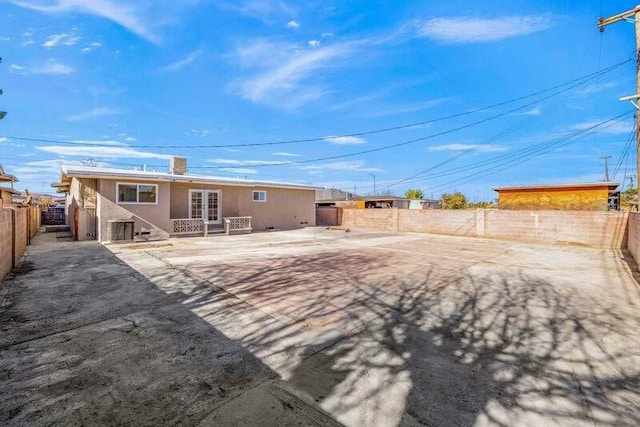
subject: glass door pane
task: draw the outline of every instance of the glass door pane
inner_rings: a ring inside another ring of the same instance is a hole
[[[218,222],[219,218],[219,195],[217,191],[208,191],[207,209],[207,213],[208,211],[207,217],[208,221]]]
[[[198,219],[202,218],[203,206],[203,191],[191,191],[190,210],[190,218]]]

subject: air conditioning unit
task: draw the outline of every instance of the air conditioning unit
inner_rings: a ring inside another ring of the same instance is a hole
[[[134,240],[134,231],[135,221],[128,219],[116,219],[114,220],[108,220],[107,229],[108,237],[108,241],[113,242],[129,242]]]
[[[186,173],[187,165],[187,159],[183,157],[171,157],[170,162],[170,173],[173,174],[179,175],[183,175]]]

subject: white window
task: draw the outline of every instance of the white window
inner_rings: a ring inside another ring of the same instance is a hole
[[[252,200],[255,202],[266,202],[267,198],[267,196],[266,191],[262,191],[254,190],[252,194]]]
[[[144,184],[122,183],[117,183],[117,204],[157,204],[157,184]]]

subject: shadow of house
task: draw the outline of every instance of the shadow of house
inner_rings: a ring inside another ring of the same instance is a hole
[[[81,425],[193,425],[203,422],[213,424],[245,423],[260,416],[267,421],[289,423],[295,420],[308,424],[333,424],[331,418],[282,391],[275,373],[242,346],[193,313],[182,304],[189,296],[178,289],[185,280],[184,273],[174,270],[161,272],[152,279],[146,278],[105,248],[90,241],[72,244],[39,244],[34,248],[33,269],[7,282],[7,302],[0,311],[0,390],[0,422],[5,425],[48,424]],[[247,393],[253,393],[254,405],[241,413],[224,411],[225,406],[244,399]],[[210,302],[222,304],[230,295],[213,290],[210,296]],[[173,291],[165,292],[150,280],[163,280],[177,285]]]

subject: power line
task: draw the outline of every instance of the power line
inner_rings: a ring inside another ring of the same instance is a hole
[[[485,169],[473,173],[460,178],[429,189],[429,191],[436,191],[447,188],[450,188],[452,184],[460,184],[465,183],[472,179],[488,176],[500,171],[508,169],[537,157],[542,154],[545,154],[553,150],[567,145],[578,140],[583,139],[595,133],[600,128],[604,129],[614,125],[620,121],[625,116],[630,115],[630,111],[622,114],[579,131],[573,133],[567,136],[523,150],[512,158]],[[501,166],[506,166],[500,170]],[[479,166],[471,168],[473,169]]]
[[[252,164],[248,163],[242,166],[255,168],[260,167],[264,167],[292,165],[311,163],[330,160],[334,160],[383,151],[412,144],[452,133],[485,123],[521,110],[527,108],[540,102],[572,89],[574,87],[570,87],[560,91],[507,111],[467,124],[430,135],[380,147],[346,154],[330,156],[321,158],[309,159],[297,161],[263,164]],[[219,169],[229,167],[227,166],[196,166],[192,169]]]
[[[423,125],[460,117],[491,109],[513,103],[549,92],[569,85],[573,85],[551,96],[543,98],[536,103],[584,84],[616,69],[634,60],[628,59],[603,69],[586,75],[536,92],[487,106],[423,121],[405,124],[384,128],[357,132],[338,135],[259,143],[225,144],[173,145],[158,145],[142,144],[122,145],[127,148],[154,148],[158,149],[169,148],[194,149],[199,148],[218,148],[241,147],[269,146],[299,143],[324,141],[330,138],[356,137],[394,131]],[[21,141],[71,145],[88,145],[80,141],[66,141],[3,135],[3,137]],[[530,103],[525,106],[511,111],[515,111],[534,104]]]

